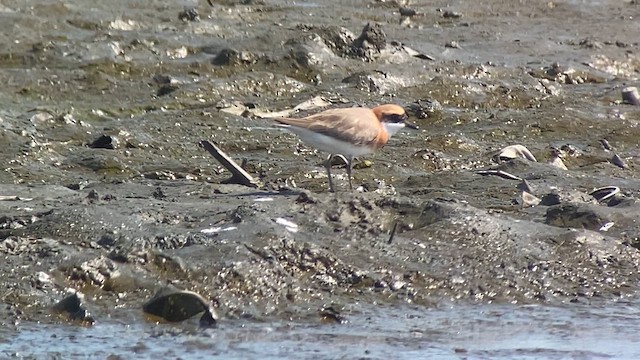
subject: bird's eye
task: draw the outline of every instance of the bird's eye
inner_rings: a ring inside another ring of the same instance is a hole
[[[406,118],[406,114],[390,114],[386,117],[392,122],[396,122],[396,123],[405,121],[407,117]]]

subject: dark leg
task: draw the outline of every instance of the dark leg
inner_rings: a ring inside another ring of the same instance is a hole
[[[330,154],[325,164],[325,165],[327,172],[328,180],[329,184],[330,192],[334,192],[333,181],[332,183],[331,166],[331,161],[333,157],[333,154]]]
[[[349,186],[350,190],[353,190],[352,183],[352,179],[351,174],[353,157],[351,156],[347,158],[347,160],[346,169],[348,178]]]

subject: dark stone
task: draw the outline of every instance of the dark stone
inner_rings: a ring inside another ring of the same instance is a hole
[[[385,48],[387,43],[386,36],[380,24],[374,23],[368,23],[362,31],[360,36],[353,42],[351,46],[353,54],[356,56],[364,58],[370,61]]]
[[[178,18],[182,21],[189,22],[195,22],[200,21],[200,17],[198,12],[196,8],[187,8],[178,14]]]
[[[89,144],[87,145],[91,148],[113,149],[118,148],[119,142],[116,138],[108,135],[101,135],[100,137]]]
[[[171,84],[172,80],[172,77],[168,75],[167,75],[158,74],[153,77],[154,82],[161,85],[170,84]]]
[[[113,235],[114,234],[103,234],[97,242],[97,244],[103,247],[108,248],[109,248],[115,245],[117,241]]]
[[[386,74],[379,71],[373,71],[369,72],[359,72],[351,75],[343,79],[342,82],[345,83],[355,85],[358,89],[369,92],[373,93],[377,93],[381,91],[381,87],[383,87],[383,82],[386,78]]]
[[[95,321],[91,315],[82,303],[83,298],[82,294],[77,292],[73,292],[73,293],[64,298],[59,302],[53,306],[53,310],[58,313],[62,314],[68,317],[69,320],[73,321],[77,321],[88,324],[93,324]]]
[[[170,84],[165,84],[167,85],[163,85],[158,88],[156,95],[160,97],[171,93],[175,91],[180,88],[176,85]]]
[[[317,199],[311,195],[311,193],[307,191],[302,191],[304,192],[301,192],[296,200],[296,203],[314,204],[318,202],[318,199]]]
[[[87,195],[85,199],[90,202],[92,202],[100,199],[98,192],[92,189]]]
[[[214,317],[213,313],[209,311],[205,311],[201,317],[199,321],[199,325],[202,327],[215,327],[216,325],[216,320]]]
[[[585,206],[579,206],[575,204],[560,204],[552,207],[548,209],[545,215],[545,223],[552,226],[572,228],[582,228],[592,230],[598,230],[602,225],[608,221],[591,209]]]
[[[299,25],[297,29],[306,33],[314,33],[321,38],[326,46],[336,53],[342,56],[347,55],[351,50],[351,46],[354,42],[355,36],[351,31],[343,27],[331,26]],[[287,43],[295,42],[297,40],[289,40]]]
[[[234,65],[251,64],[256,62],[257,57],[253,54],[247,51],[239,51],[231,48],[227,48],[222,50],[213,58],[212,63],[214,65],[223,66]]]
[[[117,200],[117,197],[115,195],[111,194],[107,194],[102,197],[103,202],[104,201],[110,201]]]
[[[437,100],[433,99],[420,99],[413,103],[406,105],[405,109],[409,115],[413,116],[419,119],[436,118],[441,117],[443,111],[443,107]]]
[[[88,182],[86,181],[81,181],[83,182],[75,183],[74,183],[66,185],[66,187],[72,190],[81,190],[85,188],[88,184]]]
[[[327,307],[323,307],[319,312],[322,321],[328,323],[332,323],[343,324],[348,322],[346,318],[342,315],[341,315],[340,311],[336,309],[332,305]]]
[[[242,205],[240,205],[232,211],[227,214],[226,218],[230,221],[235,224],[240,223],[245,219],[249,217],[254,215],[254,211],[246,206]]]
[[[161,187],[156,187],[156,188],[152,194],[153,198],[158,200],[162,200],[166,198],[166,194],[163,191]]]
[[[197,293],[183,290],[179,290],[172,286],[166,286],[161,289],[147,302],[142,306],[145,313],[159,317],[169,322],[178,322],[186,320],[200,313],[205,313],[200,320],[201,324],[204,323],[208,326],[214,326],[216,321],[216,317],[215,313],[205,299]]]
[[[561,198],[559,194],[555,193],[549,193],[542,196],[540,205],[549,206],[557,205],[561,203]]]
[[[442,16],[445,18],[457,19],[463,17],[463,15],[462,13],[449,10],[447,10],[443,12]]]
[[[170,273],[184,273],[187,269],[187,265],[185,261],[180,257],[176,255],[172,255],[159,252],[153,254],[153,263],[160,269],[165,272]]]
[[[414,16],[418,14],[416,10],[409,8],[405,7],[401,7],[399,10],[400,15],[402,16],[409,17]]]

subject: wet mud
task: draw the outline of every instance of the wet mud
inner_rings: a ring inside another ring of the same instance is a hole
[[[415,304],[427,308],[448,302],[542,304],[590,303],[622,299],[637,292],[640,269],[638,150],[640,107],[623,102],[622,89],[639,84],[638,4],[626,1],[554,2],[437,2],[357,1],[293,2],[275,1],[143,2],[21,1],[0,0],[0,165],[0,289],[4,327],[27,321],[50,323],[75,321],[52,310],[72,290],[84,294],[82,306],[97,323],[106,318],[145,322],[141,306],[166,284],[197,293],[212,304],[221,321],[285,319],[340,322],[353,304]],[[402,104],[421,130],[398,133],[380,152],[358,160],[353,173],[355,191],[349,192],[344,167],[334,166],[336,193],[328,193],[322,155],[303,145],[294,135],[275,129],[268,117],[281,111],[297,117],[328,107],[369,106],[382,103]],[[201,140],[213,141],[262,183],[258,188],[223,183],[230,174],[199,145]],[[509,145],[523,145],[531,155],[511,151],[505,158],[500,151]],[[611,186],[621,190],[611,196],[590,194],[596,189]]]

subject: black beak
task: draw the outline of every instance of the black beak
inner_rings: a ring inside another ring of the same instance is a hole
[[[418,126],[408,121],[408,115],[405,113],[401,114],[387,114],[383,115],[384,119],[381,119],[381,121],[385,121],[391,123],[400,124],[400,123],[404,124],[405,127],[416,130],[419,129]]]
[[[406,115],[408,114],[404,114],[403,118],[402,116],[402,121],[404,121],[404,126],[410,128],[408,129],[418,130],[418,126],[412,122],[406,121],[409,120],[409,116]]]
[[[408,116],[405,112],[402,116],[402,120],[405,125],[405,127],[415,130],[419,129],[418,126],[408,121]]]
[[[404,122],[405,126],[406,127],[410,129],[417,130],[420,128],[416,125],[410,122],[405,120]]]

